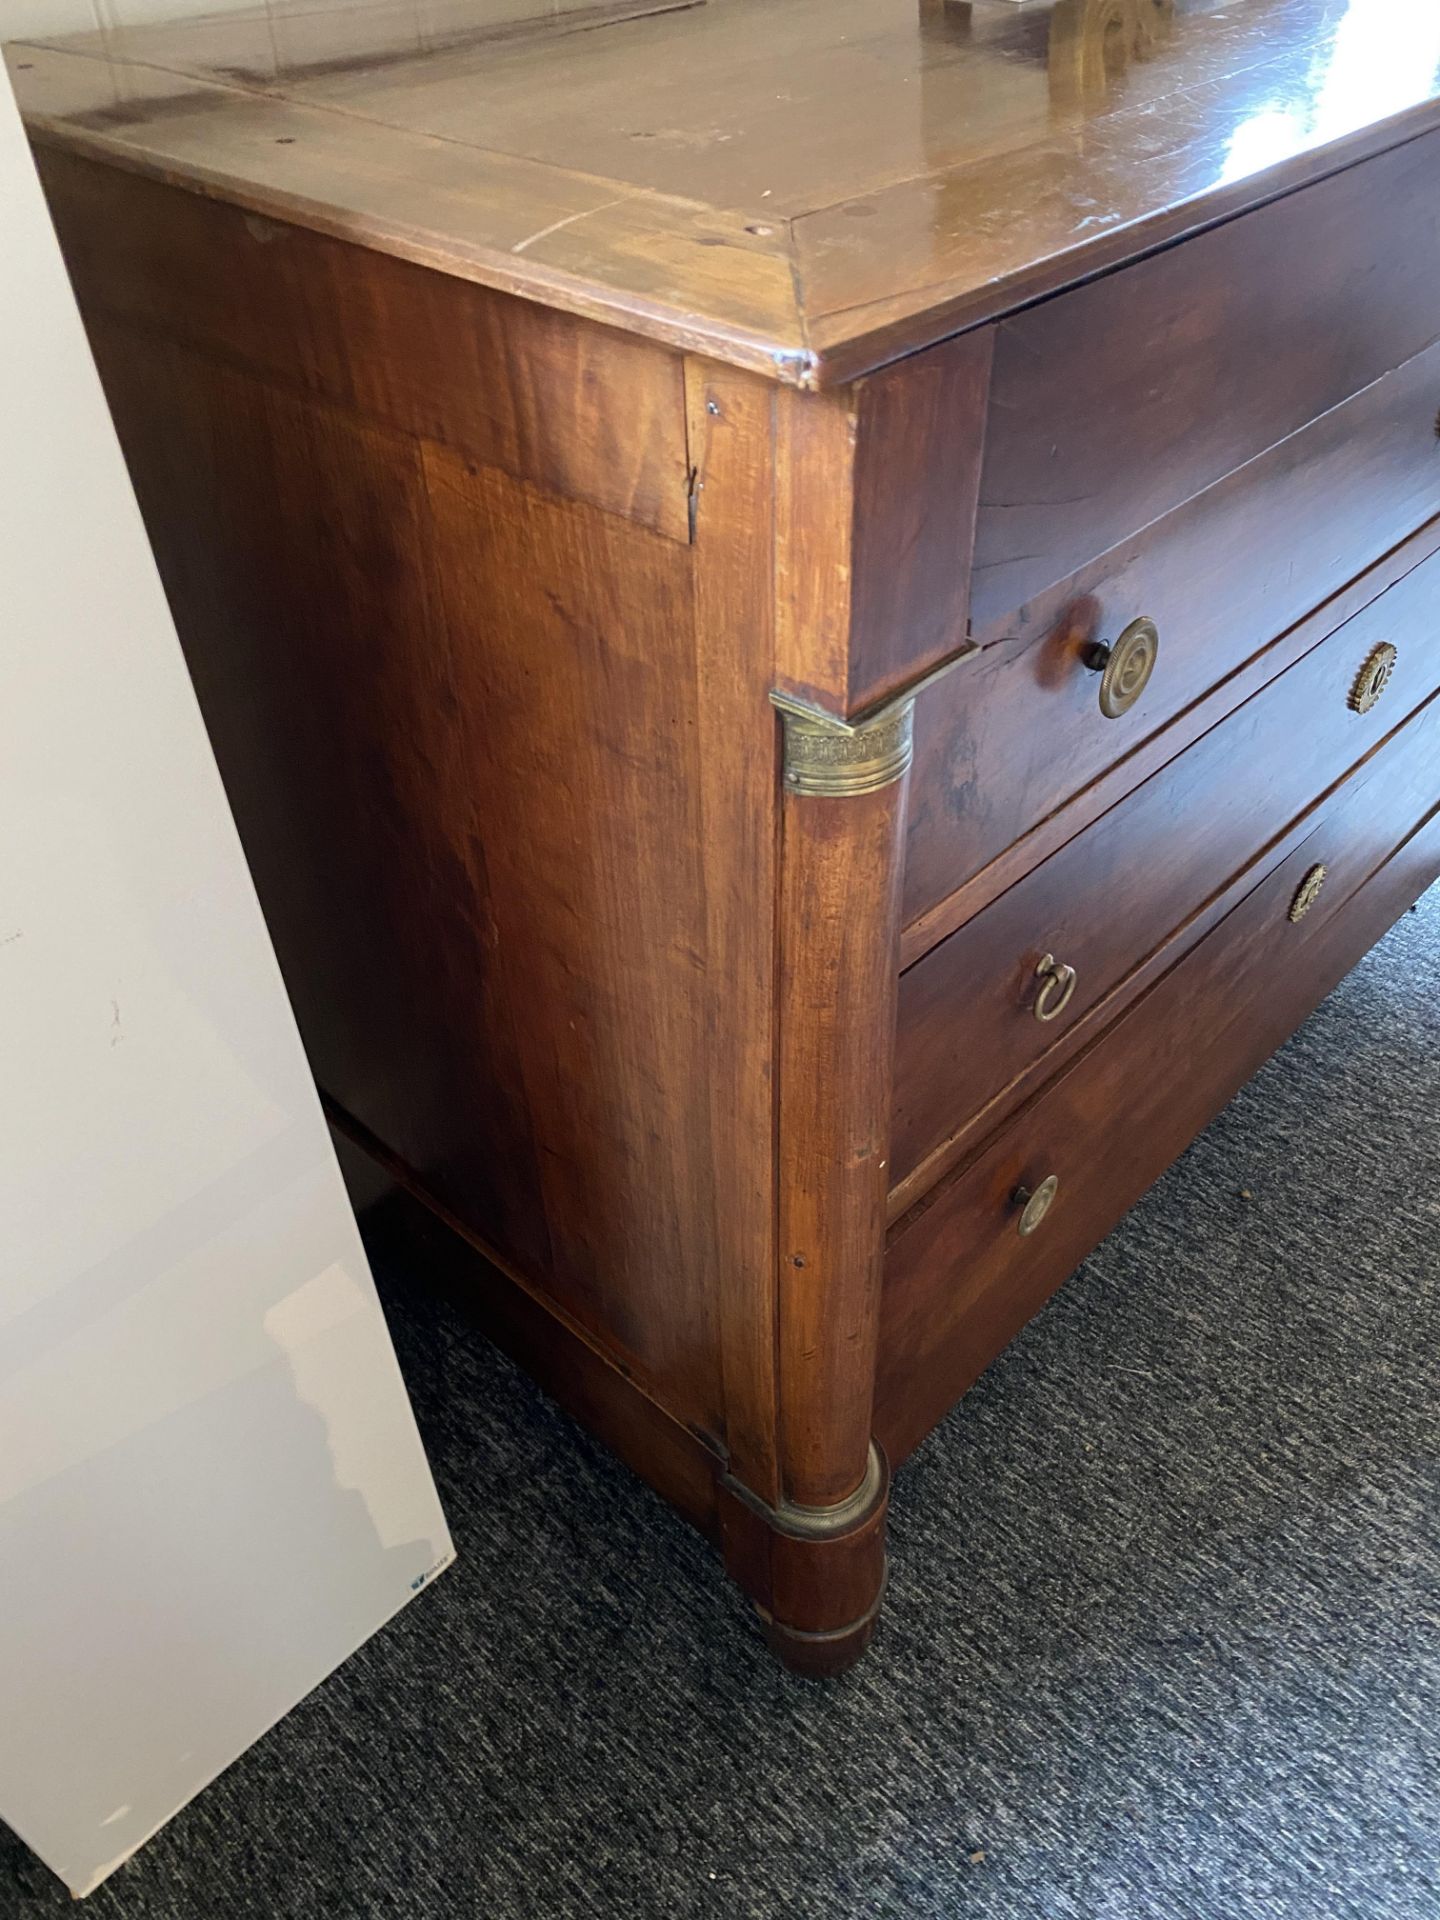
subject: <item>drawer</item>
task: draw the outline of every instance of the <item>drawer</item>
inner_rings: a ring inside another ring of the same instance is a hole
[[[990,420],[981,477],[972,581],[972,618],[984,627],[1335,407],[1440,338],[1440,134],[1431,133],[999,323],[995,336]]]
[[[1205,696],[1224,706],[1226,677],[1440,511],[1440,345],[1412,359],[1263,456],[1065,580],[994,630],[976,629],[982,654],[918,701],[904,900],[906,923],[957,924],[965,908],[955,893],[1013,848],[1009,865],[1025,852],[1021,842],[1104,775],[1119,777],[1143,747],[1163,753],[1161,734]],[[1153,620],[1160,638],[1155,670],[1139,701],[1117,720],[1101,713],[1097,676],[1084,663],[1091,642],[1113,639],[1141,615]]]
[[[891,1164],[897,1211],[952,1164],[976,1124],[993,1125],[1024,1091],[1076,1046],[1097,1018],[1117,1013],[1164,954],[1200,938],[1254,862],[1280,858],[1287,830],[1359,760],[1375,755],[1365,778],[1378,777],[1380,741],[1440,686],[1440,553],[1430,557],[905,972],[900,987]],[[1374,667],[1390,675],[1377,699],[1361,684]],[[1048,979],[1038,973],[1046,957],[1055,962]]]
[[[1347,782],[1318,813],[1310,833],[1203,940],[893,1233],[886,1257],[875,1431],[893,1463],[905,1455],[1153,1181],[1389,925],[1440,873],[1440,702],[1437,698],[1384,746],[1368,780]],[[1054,1177],[1054,1202],[1034,1230],[1023,1236],[1020,1197]],[[1303,918],[1290,919],[1308,878],[1323,865],[1324,882]]]

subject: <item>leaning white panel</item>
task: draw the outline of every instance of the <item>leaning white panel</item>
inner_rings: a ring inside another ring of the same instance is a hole
[[[89,1890],[449,1562],[452,1548],[7,86],[0,82],[0,1073],[0,1814],[77,1893]]]

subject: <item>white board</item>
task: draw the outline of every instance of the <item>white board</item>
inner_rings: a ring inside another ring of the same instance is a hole
[[[0,1816],[77,1892],[87,1892],[449,1562],[452,1547],[7,84],[0,79],[0,1565]]]

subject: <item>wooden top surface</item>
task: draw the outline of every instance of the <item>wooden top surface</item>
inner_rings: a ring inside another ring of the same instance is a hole
[[[516,0],[272,0],[240,14],[9,47],[6,54],[31,131],[38,137],[806,386],[833,384],[1440,123],[1440,4],[1435,0],[753,0],[717,0],[654,14],[496,33],[497,10]]]

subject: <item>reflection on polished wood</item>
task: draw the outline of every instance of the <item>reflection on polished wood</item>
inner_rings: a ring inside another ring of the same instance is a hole
[[[1175,0],[1055,0],[1050,19],[1047,58],[1052,101],[1062,108],[1087,100],[1102,100],[1136,62],[1153,58],[1169,38],[1174,25]]]
[[[1440,9],[1428,0],[1063,0],[1050,7],[879,0],[720,0],[646,17],[494,39],[497,0],[447,0],[418,49],[411,6],[255,10],[11,50],[21,100],[38,138],[113,157],[163,178],[197,178],[260,212],[273,213],[801,384],[829,384],[1300,183],[1423,127],[1440,89]]]

